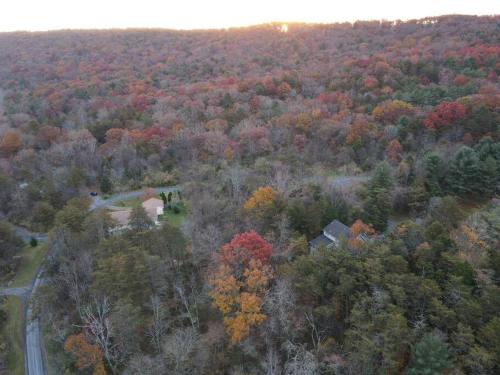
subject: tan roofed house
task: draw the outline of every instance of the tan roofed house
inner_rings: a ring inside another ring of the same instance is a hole
[[[154,198],[150,198],[142,203],[142,205],[145,210],[147,214],[155,223],[155,224],[159,224],[158,216],[163,215],[164,211],[164,203],[162,199]]]

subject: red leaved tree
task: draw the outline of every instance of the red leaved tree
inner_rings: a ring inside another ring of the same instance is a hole
[[[218,309],[222,314],[225,328],[232,344],[238,343],[250,334],[251,328],[257,326],[266,320],[266,316],[262,310],[263,299],[268,289],[268,284],[273,275],[272,269],[269,263],[272,250],[271,245],[255,232],[251,231],[234,236],[230,242],[222,246],[219,253],[219,267],[211,274],[210,283],[213,288],[210,292],[214,307]]]
[[[220,248],[220,262],[226,265],[232,266],[240,262],[248,264],[251,259],[258,260],[263,263],[268,263],[272,252],[272,246],[257,233],[255,231],[251,231],[235,235],[231,241]]]
[[[444,128],[453,124],[459,121],[465,117],[466,111],[465,107],[461,104],[456,102],[442,102],[431,112],[429,113],[424,121],[424,126],[429,129],[438,129]]]

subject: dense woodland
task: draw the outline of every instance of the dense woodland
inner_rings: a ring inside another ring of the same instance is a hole
[[[0,220],[0,276],[5,279],[16,272],[15,254],[23,246],[7,222],[49,234],[46,276],[36,296],[36,311],[42,319],[52,369],[58,374],[498,374],[500,370],[500,205],[500,189],[500,17],[448,16],[407,22],[363,22],[329,25],[289,24],[286,33],[277,25],[210,31],[119,30],[0,34]],[[140,209],[133,210],[130,229],[116,234],[107,211],[90,211],[89,190],[102,194],[180,184],[189,214],[181,226],[154,226]],[[309,242],[334,218],[350,226],[353,234],[365,233],[370,239],[363,243],[354,235],[337,247],[309,252]],[[337,176],[358,176],[357,183],[335,184]]]

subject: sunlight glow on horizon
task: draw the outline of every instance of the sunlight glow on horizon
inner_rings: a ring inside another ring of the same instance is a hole
[[[139,1],[127,0],[3,0],[0,16],[0,31],[39,31],[65,29],[153,28],[184,29],[195,29],[224,28],[246,26],[272,22],[286,23],[295,22],[320,23],[351,22],[358,20],[403,20],[450,14],[491,15],[500,14],[500,0],[422,0],[411,2],[388,0],[371,1],[351,0],[347,2],[335,0],[310,0],[306,1],[284,0],[255,0],[251,1],[227,0],[143,0]]]

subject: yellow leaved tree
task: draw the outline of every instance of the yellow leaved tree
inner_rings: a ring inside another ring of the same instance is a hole
[[[275,190],[269,186],[261,187],[254,191],[250,198],[245,202],[243,208],[248,212],[254,213],[258,216],[264,216],[268,210],[268,209],[272,208],[277,198],[277,194]]]

